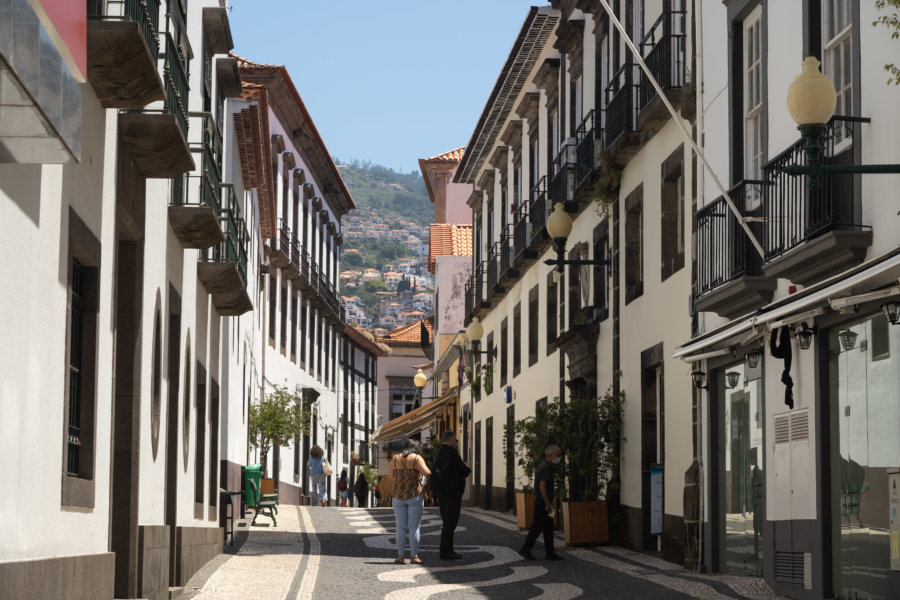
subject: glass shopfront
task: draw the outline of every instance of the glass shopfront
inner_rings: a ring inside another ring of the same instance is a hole
[[[763,393],[760,368],[750,369],[742,362],[718,371],[715,378],[718,418],[717,522],[719,557],[719,570],[744,575],[763,576],[763,535],[765,495],[764,490]]]
[[[892,549],[889,528],[889,473],[900,471],[900,335],[900,326],[891,326],[882,315],[832,328],[828,334],[828,353],[829,396],[827,406],[830,412],[831,532],[833,558],[834,590],[842,598],[886,598],[886,575],[890,567]]]

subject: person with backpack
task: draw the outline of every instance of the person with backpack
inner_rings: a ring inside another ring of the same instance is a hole
[[[339,497],[339,506],[344,507],[348,507],[349,487],[347,477],[347,469],[342,469],[340,477],[337,483],[337,489]]]
[[[362,507],[366,507],[367,503],[366,501],[368,492],[368,483],[363,473],[361,471],[354,485],[353,492],[357,500],[357,506]]]
[[[466,479],[472,471],[462,460],[456,448],[458,442],[455,432],[447,429],[442,436],[442,444],[438,452],[432,472],[431,485],[437,496],[443,525],[441,533],[440,548],[440,558],[447,560],[460,559],[461,557],[454,549],[454,532],[458,524],[461,510],[461,503],[466,483]]]

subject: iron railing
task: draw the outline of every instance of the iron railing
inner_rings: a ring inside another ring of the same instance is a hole
[[[474,284],[474,298],[475,306],[479,306],[485,299],[484,280],[485,282],[485,261],[482,261],[476,265]]]
[[[531,225],[528,219],[528,211],[527,204],[522,203],[516,207],[514,214],[514,222],[513,226],[514,232],[514,243],[515,253],[514,260],[517,262],[522,258],[530,243],[530,229]]]
[[[174,115],[183,135],[187,140],[188,126],[188,117],[187,106],[189,87],[188,78],[181,55],[171,33],[166,33],[166,51],[164,61],[164,80],[166,92],[165,99],[165,108],[168,113]]]
[[[806,157],[803,140],[799,140],[763,167],[766,191],[763,213],[764,228],[762,241],[766,260],[771,260],[812,239],[834,230],[862,230],[870,228],[859,224],[860,216],[855,208],[854,174],[821,173],[819,188],[809,191],[806,175],[794,176],[783,173],[782,168],[791,164],[806,165]],[[828,123],[820,141],[823,152],[821,158],[823,164],[850,164],[852,160],[852,148],[843,146],[842,141],[851,136],[856,123],[868,122],[868,119],[835,115]]]
[[[595,128],[594,109],[590,110],[576,130],[576,153],[575,186],[576,188],[580,187],[591,174],[598,165],[598,159],[595,141],[596,133],[600,133]]]
[[[474,301],[473,278],[470,276],[468,280],[466,281],[464,289],[465,295],[465,315],[467,320],[473,317]]]
[[[762,275],[762,261],[734,214],[727,205],[725,198],[721,196],[697,211],[696,245],[697,267],[695,283],[695,295],[699,296],[742,276]],[[732,187],[728,193],[743,217],[760,215],[765,182],[757,180],[744,180]],[[758,229],[758,223],[750,223],[752,229]]]
[[[549,197],[551,207],[560,201],[564,203],[571,200],[571,194],[574,190],[574,173],[576,164],[575,149],[569,144],[564,144],[557,155],[551,163],[551,177],[549,181]]]
[[[113,20],[129,20],[138,24],[140,31],[146,42],[150,51],[150,55],[155,60],[159,53],[159,22],[160,0],[89,0],[87,8],[88,17],[92,19]]]
[[[301,243],[297,236],[292,234],[290,244],[290,261],[292,265],[300,274],[301,270]]]
[[[530,191],[530,204],[528,209],[528,213],[532,227],[531,232],[531,238],[528,245],[532,245],[543,232],[549,212],[546,189],[546,176],[542,176]]]
[[[604,147],[608,148],[622,135],[636,130],[636,113],[634,105],[635,87],[633,82],[634,70],[634,65],[626,61],[612,76],[610,82],[605,90],[607,104],[605,110],[605,127],[603,133]]]
[[[246,289],[247,281],[247,243],[248,237],[244,220],[240,217],[240,213],[236,210],[231,209],[220,212],[220,220],[225,236],[225,240],[209,249],[201,250],[200,260],[208,262],[233,263],[236,267],[242,283],[242,288]]]
[[[203,143],[190,146],[191,154],[199,154],[200,158],[196,163],[200,165],[200,170],[178,176],[173,179],[173,185],[172,204],[176,206],[207,206],[217,215],[223,210],[236,208],[236,202],[232,185],[222,183],[220,170],[221,158],[221,143],[217,136],[214,120],[204,117],[203,125],[204,129]],[[222,203],[223,189],[228,186],[228,202]]]
[[[510,224],[501,233],[501,240],[499,246],[499,261],[500,259],[499,276],[502,280],[513,267],[513,261],[515,256],[514,233],[514,226]]]
[[[685,52],[686,36],[685,32],[686,12],[682,4],[683,0],[673,0],[673,5],[679,9],[664,10],[640,43],[640,49],[648,68],[663,89],[683,87],[685,83]],[[649,78],[641,73],[639,84],[640,111],[644,109],[657,94]]]
[[[487,278],[488,294],[491,295],[499,284],[500,260],[499,262],[500,246],[499,242],[490,245],[488,257],[487,270]]]

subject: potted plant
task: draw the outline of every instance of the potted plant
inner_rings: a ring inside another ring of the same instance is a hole
[[[514,421],[513,428],[514,449],[505,448],[506,452],[515,452],[516,462],[522,472],[516,492],[516,507],[517,523],[520,530],[529,528],[533,519],[534,501],[533,485],[536,468],[545,457],[544,452],[549,444],[559,444],[561,432],[560,427],[560,404],[556,401],[544,407],[538,407],[535,416]],[[557,477],[555,495],[557,499],[564,488],[563,477]],[[504,434],[504,443],[511,437]]]
[[[610,493],[617,493],[619,488],[619,462],[623,415],[624,392],[614,393],[610,387],[601,398],[585,395],[574,395],[566,405],[561,421],[564,432],[562,446],[566,456],[565,469],[567,488],[562,506],[565,542],[570,545],[580,545],[606,543],[610,541],[609,518],[607,500]]]
[[[486,394],[491,394],[493,391],[493,362],[489,362],[481,368],[484,374],[483,379],[484,390]]]
[[[289,391],[285,385],[274,385],[272,391],[266,394],[259,403],[250,405],[249,416],[249,440],[251,445],[259,450],[264,476],[260,485],[261,493],[274,493],[274,480],[267,477],[268,471],[267,461],[269,452],[275,444],[284,445],[291,443],[297,435],[309,433],[311,411],[304,404],[299,394]],[[278,478],[276,472],[273,477]]]
[[[620,189],[622,174],[622,170],[612,166],[611,165],[605,151],[600,153],[599,158],[601,165],[601,171],[600,175],[595,182],[593,191],[595,200],[598,206],[598,212],[601,217],[610,216],[610,212],[612,207],[618,199]]]

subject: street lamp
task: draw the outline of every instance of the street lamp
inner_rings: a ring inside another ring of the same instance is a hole
[[[700,370],[696,370],[691,373],[692,380],[695,386],[698,390],[707,390],[708,386],[706,383],[706,373]]]
[[[730,390],[736,388],[740,381],[741,374],[737,371],[731,371],[726,373],[727,386]]]
[[[565,265],[585,265],[594,266],[609,265],[609,259],[573,260],[564,260],[565,246],[573,225],[572,220],[566,211],[563,203],[556,203],[553,211],[547,219],[546,224],[547,231],[552,239],[556,249],[557,258],[545,260],[545,264],[556,267],[556,272],[563,273]]]
[[[802,62],[803,72],[794,79],[787,92],[787,104],[789,112],[797,124],[805,143],[806,165],[785,165],[781,171],[793,176],[806,174],[808,190],[814,190],[820,188],[820,178],[823,173],[863,174],[868,173],[900,173],[900,164],[859,165],[822,165],[820,160],[821,150],[820,140],[828,122],[833,115],[836,104],[836,93],[833,83],[819,71],[820,62],[813,56],[809,56]]]
[[[487,351],[481,351],[479,348],[480,341],[483,336],[484,332],[483,326],[478,317],[473,317],[466,331],[468,338],[472,344],[472,352],[477,355],[486,354],[496,358],[496,347],[493,348]]]
[[[804,350],[809,348],[811,345],[812,338],[815,333],[815,327],[811,328],[804,322],[796,334],[800,348]]]
[[[745,358],[748,368],[754,369],[758,366],[761,355],[759,351],[753,350],[755,351],[748,352],[745,356]]]
[[[419,409],[422,400],[431,400],[437,398],[437,396],[423,396],[423,390],[427,383],[428,379],[420,367],[414,377],[414,383],[417,389],[417,394],[414,407]]]
[[[900,302],[892,301],[882,305],[882,310],[885,316],[891,324],[895,325],[900,323]]]

